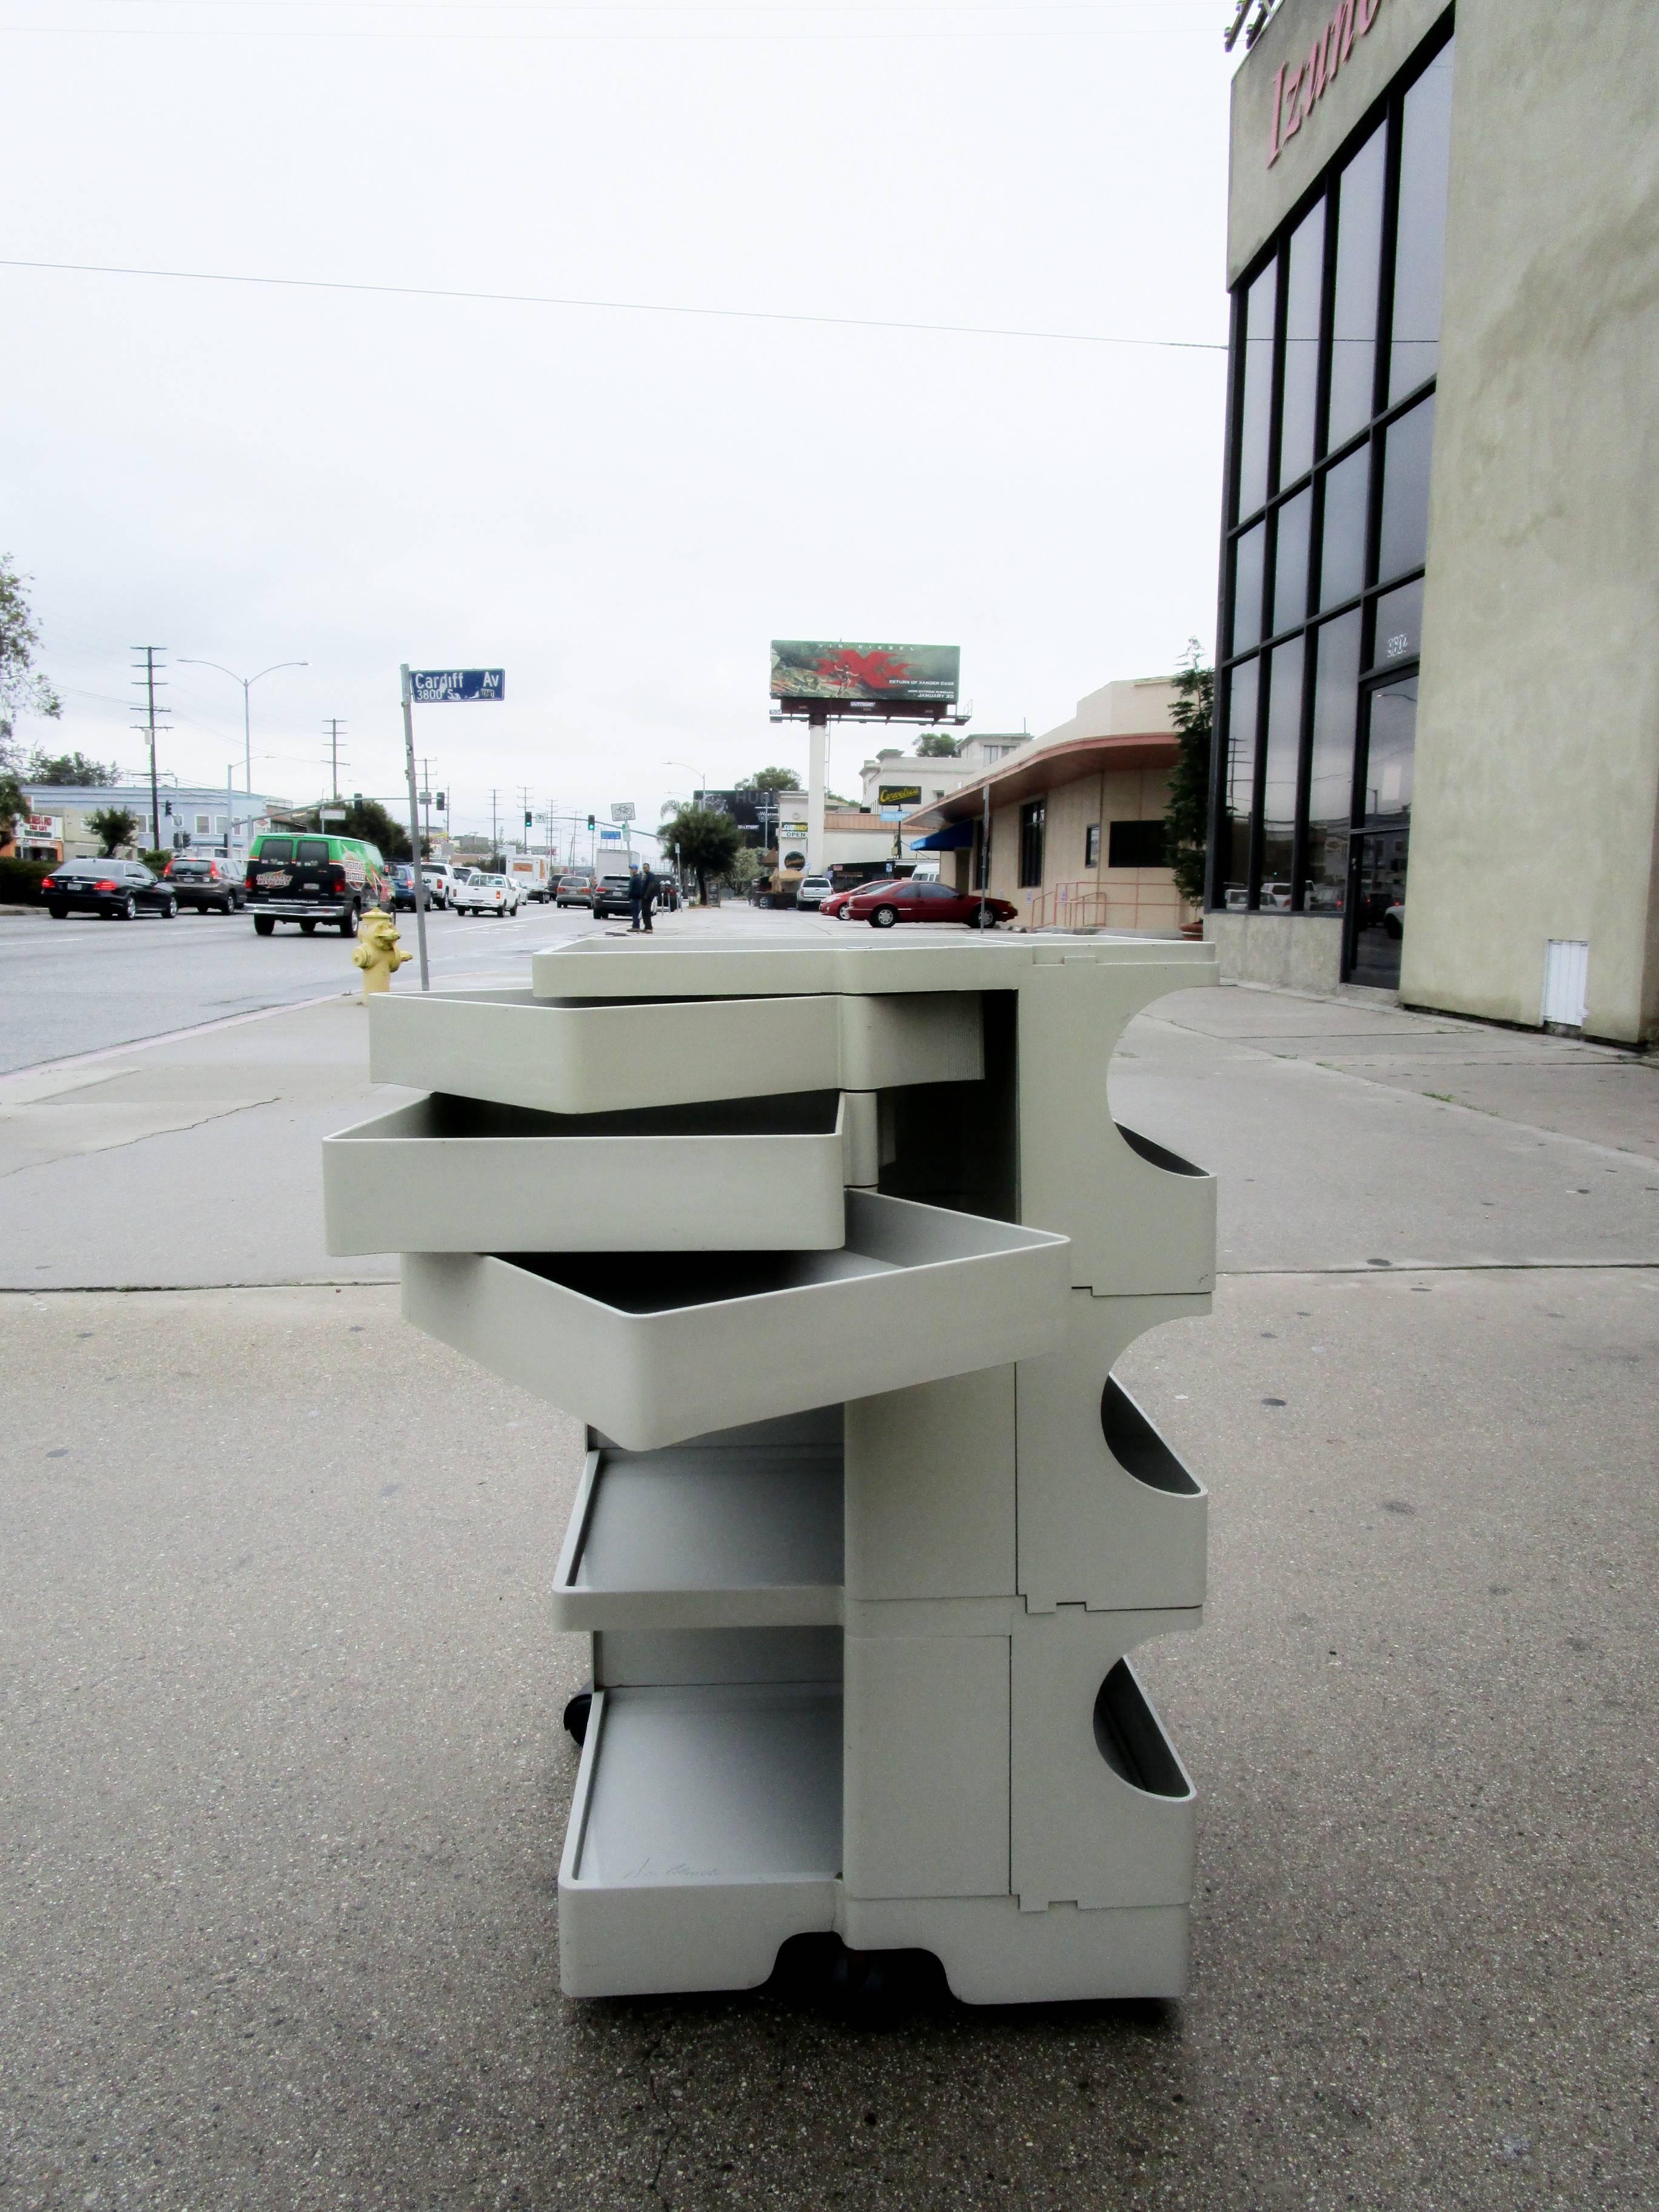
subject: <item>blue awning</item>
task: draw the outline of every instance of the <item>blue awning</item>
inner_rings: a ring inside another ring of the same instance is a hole
[[[972,846],[974,836],[974,823],[969,820],[950,823],[928,836],[911,842],[909,849],[915,852],[930,851],[939,852],[968,848]]]

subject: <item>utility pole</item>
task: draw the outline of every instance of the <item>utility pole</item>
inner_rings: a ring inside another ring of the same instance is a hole
[[[531,793],[528,787],[520,787],[519,793],[521,823],[521,833],[519,842],[521,848],[527,855],[532,840],[532,811]]]
[[[492,816],[491,853],[492,859],[499,849],[498,823],[498,792],[492,787],[490,794]]]
[[[142,673],[133,679],[144,686],[146,721],[132,726],[148,736],[152,811],[152,851],[160,848],[160,817],[156,754],[157,727],[166,730],[172,726],[165,724],[158,726],[156,717],[157,654],[165,653],[166,648],[155,646],[134,647],[131,650],[144,654]]]
[[[343,718],[330,718],[324,723],[331,739],[331,796],[336,802],[339,798],[338,769],[338,747],[340,734],[345,725]]]

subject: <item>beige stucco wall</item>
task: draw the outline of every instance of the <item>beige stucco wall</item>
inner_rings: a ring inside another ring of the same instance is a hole
[[[1173,682],[1164,676],[1141,679],[1117,679],[1079,700],[1073,716],[1033,740],[1037,749],[1085,738],[1172,732],[1176,727],[1172,714],[1175,691]]]
[[[1540,0],[1462,0],[1459,9],[1449,229],[1402,998],[1408,1001],[1531,1024],[1540,1020],[1546,940],[1589,939],[1589,1033],[1627,1041],[1659,1033],[1659,913],[1654,871],[1659,789],[1659,137],[1653,115],[1659,68],[1659,11],[1651,0],[1597,0],[1595,8],[1558,8]]]
[[[1285,220],[1435,24],[1449,11],[1449,0],[1361,0],[1349,52],[1297,129],[1281,141],[1277,159],[1270,162],[1276,84],[1284,118],[1294,118],[1301,110],[1290,90],[1316,39],[1322,45],[1338,10],[1334,0],[1284,0],[1236,74],[1231,95],[1227,283],[1235,283],[1269,235]],[[1528,16],[1541,10],[1547,0],[1499,0]]]
[[[1111,821],[1159,818],[1166,811],[1169,777],[1164,770],[1120,770],[1101,773],[1058,787],[1047,793],[1043,885],[1022,888],[1018,882],[1020,807],[1013,805],[993,811],[991,894],[1017,903],[1027,925],[1176,931],[1186,915],[1169,868],[1109,868],[1106,864]],[[1094,823],[1101,824],[1101,864],[1091,869],[1085,862],[1086,830]],[[970,855],[962,854],[957,882],[968,886]]]

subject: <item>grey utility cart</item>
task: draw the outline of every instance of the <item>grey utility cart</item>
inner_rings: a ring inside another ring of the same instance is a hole
[[[562,1554],[549,1565],[551,1626],[592,1634],[593,1692],[558,1885],[562,1983],[573,1996],[741,1988],[765,1980],[790,1936],[834,1932],[855,1953],[932,1952],[959,1997],[976,2002],[1181,1994],[1188,1974],[1194,1794],[1131,1665],[1136,1646],[1201,1620],[1207,1498],[1112,1376],[1125,1347],[1161,1321],[1207,1311],[1213,1282],[1212,1181],[1113,1120],[1107,1065],[1127,1021],[1166,993],[1215,980],[1206,945],[1100,938],[838,942],[824,929],[766,943],[691,930],[649,947],[594,937],[534,956],[530,989],[384,996],[370,1009],[372,1074],[425,1095],[326,1141],[324,1176],[331,1251],[403,1253],[404,1315],[418,1327],[587,1424],[587,1449]]]

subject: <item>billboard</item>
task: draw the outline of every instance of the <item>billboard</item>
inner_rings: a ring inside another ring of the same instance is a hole
[[[879,713],[888,708],[951,707],[958,696],[960,648],[927,645],[809,641],[773,641],[771,647],[771,696],[777,700],[805,703],[836,703],[842,713]]]
[[[878,786],[878,805],[883,807],[902,806],[919,807],[921,802],[922,793],[921,784],[882,782]]]

